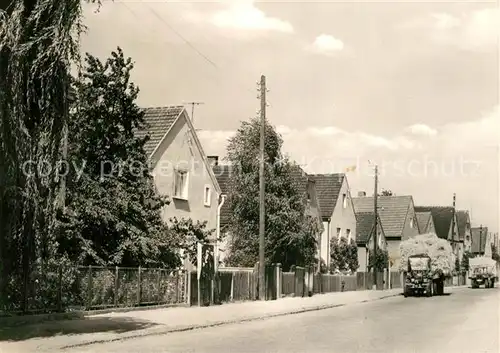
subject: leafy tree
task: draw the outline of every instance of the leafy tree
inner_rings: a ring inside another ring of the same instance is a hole
[[[174,236],[176,247],[177,248],[183,251],[184,258],[188,258],[193,265],[196,265],[197,261],[197,247],[198,242],[204,243],[208,243],[212,234],[216,231],[212,229],[207,229],[207,222],[194,221],[191,219],[179,219],[175,218],[170,219],[169,226],[169,232]]]
[[[498,262],[500,262],[500,255],[497,248],[495,244],[493,244],[491,245],[492,255],[492,259],[493,259]]]
[[[337,237],[333,237],[330,242],[330,272],[355,272],[359,266],[358,263],[357,251],[357,247],[353,240],[349,243],[348,243],[346,238],[342,237],[340,238],[340,242]]]
[[[281,263],[285,271],[293,264],[301,266],[313,265],[316,251],[316,240],[320,226],[319,222],[305,215],[305,195],[299,195],[292,174],[292,163],[282,152],[282,138],[267,121],[265,127],[265,195],[266,263]],[[234,137],[230,138],[227,153],[227,159],[233,167],[230,183],[230,189],[227,202],[232,214],[228,228],[231,238],[229,245],[228,263],[235,266],[254,266],[258,260],[259,246],[259,165],[260,121],[256,118],[243,122]]]
[[[133,132],[144,127],[143,112],[135,103],[139,90],[130,80],[130,73],[133,68],[131,58],[125,58],[119,47],[105,62],[87,53],[83,72],[74,84],[77,101],[69,126],[69,155],[73,166],[67,182],[67,213],[61,216],[59,239],[59,250],[78,263],[87,264],[137,266],[153,265],[176,266],[179,260],[176,250],[171,245],[176,242],[161,218],[161,209],[169,203],[167,199],[158,195],[148,168],[148,159],[144,151],[145,138],[138,138]]]
[[[394,196],[393,192],[390,190],[384,190],[386,189],[382,190],[380,194],[378,195],[381,196]]]
[[[471,253],[467,252],[466,252],[462,255],[461,264],[461,268],[462,272],[467,272],[469,269],[469,258],[471,258]]]
[[[56,242],[53,234],[59,185],[52,174],[40,173],[26,173],[22,167],[31,162],[37,166],[47,162],[53,166],[54,161],[61,157],[61,137],[68,118],[67,98],[71,63],[77,62],[79,52],[78,43],[82,27],[82,9],[80,0],[56,1],[14,0],[0,3],[0,164],[1,168],[0,181],[0,307],[16,302],[21,305],[22,311],[27,309],[26,299],[33,293],[32,278],[36,273],[43,272],[45,266],[58,263],[59,259],[55,257]]]
[[[385,269],[389,269],[389,255],[387,250],[379,249],[377,249],[377,255],[375,258],[373,254],[373,249],[369,249],[368,269],[370,272],[371,270],[372,272],[374,265],[377,271],[377,272],[381,272]]]
[[[460,265],[460,258],[459,260],[458,255],[455,259],[455,271],[456,273],[460,273],[461,268]]]

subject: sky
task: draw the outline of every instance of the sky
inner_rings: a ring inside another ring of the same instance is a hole
[[[460,1],[423,2],[327,1],[318,2],[233,0],[188,2],[170,1],[105,1],[98,12],[95,5],[84,5],[85,22],[89,29],[82,39],[82,50],[105,59],[118,45],[135,63],[132,78],[141,90],[138,102],[142,107],[185,104],[192,101],[204,103],[195,107],[194,122],[206,153],[223,157],[227,142],[241,122],[257,115],[260,106],[256,84],[262,74],[266,75],[268,104],[266,116],[284,138],[283,149],[309,173],[342,173],[348,166],[357,165],[356,171],[346,174],[354,197],[360,190],[372,195],[374,186],[373,165],[379,165],[379,188],[392,190],[396,195],[412,195],[416,205],[450,205],[456,192],[457,208],[471,211],[473,225],[487,226],[495,232],[499,230],[499,149],[500,133],[499,82],[499,54],[500,14],[497,3]]]

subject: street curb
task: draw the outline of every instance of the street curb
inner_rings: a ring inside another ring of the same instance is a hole
[[[262,320],[277,317],[285,316],[329,309],[346,306],[352,304],[356,304],[376,301],[386,299],[391,297],[402,296],[399,292],[395,294],[391,294],[371,299],[367,299],[351,303],[337,304],[329,304],[307,308],[297,309],[296,310],[253,317],[248,317],[240,319],[220,321],[207,324],[193,325],[182,327],[172,328],[168,328],[152,332],[147,332],[109,339],[105,339],[92,341],[59,347],[59,349],[68,349],[98,344],[114,342],[127,340],[137,338],[164,335],[164,334],[190,331],[214,327]]]

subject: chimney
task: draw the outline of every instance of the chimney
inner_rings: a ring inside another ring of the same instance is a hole
[[[456,204],[456,195],[454,192],[453,197],[453,207],[455,210]]]
[[[366,192],[364,191],[359,191],[358,193],[358,197],[365,197],[366,196]]]
[[[210,165],[212,168],[216,166],[218,166],[218,156],[207,156],[208,161]]]

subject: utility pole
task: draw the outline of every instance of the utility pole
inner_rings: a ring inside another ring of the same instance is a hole
[[[479,256],[483,255],[481,253],[482,237],[482,231],[483,233],[482,227],[482,223],[480,226],[480,232],[479,236],[480,234],[479,241]]]
[[[379,166],[375,165],[375,169],[374,192],[374,234],[373,257],[373,290],[376,290],[377,284],[377,270],[376,266],[377,260],[376,262],[377,256],[377,245],[378,221],[378,207],[377,203],[378,195],[378,167]]]
[[[265,159],[265,134],[266,112],[266,79],[264,75],[261,75],[259,86],[260,97],[260,157],[259,180],[260,184],[259,207],[260,212],[259,215],[259,300],[265,300],[265,181],[264,177]]]
[[[205,103],[201,102],[186,102],[183,104],[186,104],[191,105],[192,109],[191,110],[191,120],[194,126],[194,109],[195,105],[201,105]]]

